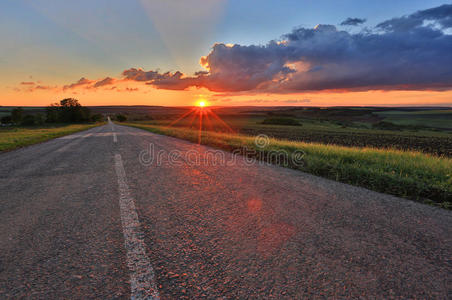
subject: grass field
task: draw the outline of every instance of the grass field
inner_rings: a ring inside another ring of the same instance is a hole
[[[441,110],[419,111],[410,112],[402,111],[396,111],[379,112],[375,114],[385,118],[384,120],[398,125],[419,126],[447,129],[450,130],[452,129],[452,110]]]
[[[94,124],[84,124],[62,125],[37,126],[31,127],[6,127],[0,128],[0,151],[5,151],[46,141],[55,138],[91,128],[104,124],[105,123],[98,123]]]
[[[290,156],[297,151],[302,151],[304,163],[300,165],[286,164],[285,166],[299,169],[306,172],[341,182],[364,187],[372,190],[410,199],[451,209],[452,195],[452,159],[425,154],[419,152],[370,148],[348,147],[274,139],[270,139],[270,144],[262,149],[255,145],[253,136],[203,131],[201,143],[207,145],[231,151],[244,148],[256,150],[258,160],[266,155],[260,155],[266,152],[282,150]],[[127,125],[147,130],[152,132],[176,137],[194,142],[198,142],[198,131],[193,129],[168,127],[135,123],[127,123]]]
[[[409,128],[403,128],[396,130],[373,128],[371,123],[361,121],[347,122],[339,120],[309,119],[300,117],[296,119],[302,126],[295,126],[267,124],[263,124],[268,115],[253,115],[220,115],[221,119],[236,133],[247,135],[265,134],[271,137],[288,140],[338,145],[352,147],[397,148],[395,149],[418,151],[435,155],[452,157],[452,132],[445,130],[430,130],[422,127],[416,130]],[[207,120],[203,119],[203,131],[226,132],[231,132],[216,119],[211,117]],[[195,129],[199,128],[199,119],[189,117],[179,121],[171,126]],[[164,126],[171,124],[176,117],[155,119],[150,121],[140,121],[139,123],[151,125]],[[412,120],[412,117],[395,118],[400,122]],[[452,123],[449,119],[440,122]]]

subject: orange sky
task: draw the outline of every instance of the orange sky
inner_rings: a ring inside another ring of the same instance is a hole
[[[118,83],[112,91],[111,87],[100,89],[79,88],[72,90],[64,90],[60,88],[28,90],[28,87],[19,85],[20,90],[9,87],[0,90],[0,105],[7,106],[44,106],[68,97],[75,97],[84,105],[90,106],[99,105],[147,105],[180,106],[194,105],[199,99],[205,99],[211,105],[231,106],[246,105],[273,106],[273,105],[290,106],[300,105],[305,106],[339,106],[343,105],[358,106],[367,106],[376,105],[380,106],[393,105],[452,106],[452,91],[376,91],[354,92],[324,92],[289,94],[257,94],[241,95],[237,93],[224,94],[211,92],[204,88],[193,88],[183,91],[176,91],[159,89],[137,82]]]

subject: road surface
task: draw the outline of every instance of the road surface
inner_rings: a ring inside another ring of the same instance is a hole
[[[0,299],[28,298],[39,299],[185,299],[223,299],[378,298],[452,298],[451,284],[452,262],[452,212],[334,182],[289,169],[247,162],[243,158],[219,151],[209,158],[212,149],[169,137],[157,135],[130,127],[109,124],[82,132],[0,155]]]

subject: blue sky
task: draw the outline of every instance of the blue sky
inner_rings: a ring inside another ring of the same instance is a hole
[[[262,44],[277,38],[298,26],[312,27],[318,24],[338,24],[348,17],[366,18],[368,22],[364,25],[372,25],[395,16],[403,15],[442,4],[445,1],[405,0],[390,1],[386,0],[375,1],[349,0],[334,1],[294,0],[247,0],[215,1],[220,4],[212,7],[216,19],[212,20],[203,16],[197,21],[196,17],[179,19],[184,12],[170,12],[166,18],[174,18],[173,23],[182,22],[175,29],[186,28],[191,35],[186,39],[176,36],[178,33],[158,27],[143,7],[143,1],[120,1],[116,0],[82,1],[3,0],[0,4],[0,37],[2,41],[0,67],[4,70],[19,66],[28,70],[21,69],[13,71],[22,74],[29,72],[36,73],[46,72],[46,77],[75,78],[79,75],[94,76],[107,72],[120,72],[124,69],[132,66],[146,68],[170,70],[181,70],[190,73],[199,69],[198,61],[201,56],[207,54],[214,42],[246,44]],[[59,66],[48,66],[48,59],[56,60],[72,69],[71,74],[65,74]],[[181,41],[167,45],[164,41],[170,34]],[[202,1],[190,1],[189,9],[195,12]],[[184,59],[172,58],[170,51],[176,56],[184,55]],[[159,1],[147,1],[151,7]]]

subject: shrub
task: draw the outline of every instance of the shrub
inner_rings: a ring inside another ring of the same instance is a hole
[[[22,120],[21,124],[27,126],[32,126],[36,124],[35,116],[33,115],[25,115]]]
[[[5,116],[1,118],[1,123],[4,124],[10,124],[12,123],[12,119],[11,116]]]
[[[91,116],[91,121],[94,122],[99,122],[103,120],[104,118],[102,114],[95,114]]]
[[[18,124],[22,121],[23,115],[23,109],[19,107],[14,109],[11,112],[11,118],[13,123]]]
[[[51,104],[50,106],[46,107],[46,122],[51,123],[55,123],[59,121],[59,106],[56,102],[55,104]]]
[[[39,113],[34,116],[35,120],[35,122],[37,125],[41,125],[44,124],[45,120],[43,115],[40,113]]]
[[[118,114],[115,116],[117,121],[122,122],[128,121],[127,120],[127,116],[126,116],[122,114]]]

